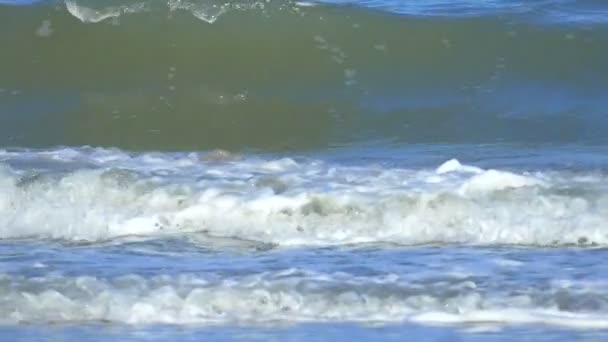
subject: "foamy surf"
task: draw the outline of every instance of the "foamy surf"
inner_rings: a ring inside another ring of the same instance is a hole
[[[347,166],[311,159],[265,159],[249,157],[220,160],[197,154],[128,154],[118,151],[98,149],[0,153],[4,166],[0,172],[0,236],[5,239],[30,237],[96,241],[132,235],[151,236],[167,234],[200,233],[219,238],[232,238],[284,246],[315,246],[389,242],[406,245],[429,244],[451,244],[549,246],[572,245],[595,246],[608,244],[606,178],[600,174],[577,175],[566,172],[517,172],[481,168],[451,160],[433,169],[413,169],[367,165]],[[37,171],[22,169],[23,163],[37,166]]]
[[[602,295],[592,292],[583,292],[557,286],[546,289],[531,289],[519,294],[485,288],[470,278],[454,276],[414,280],[406,279],[394,274],[377,277],[354,276],[342,273],[326,274],[289,269],[240,277],[224,277],[212,274],[207,276],[184,274],[177,276],[161,275],[149,278],[133,274],[110,279],[105,279],[88,276],[72,277],[54,275],[32,278],[22,276],[0,275],[0,286],[3,290],[0,321],[4,324],[27,323],[40,324],[44,323],[63,324],[106,322],[129,324],[239,324],[243,325],[314,322],[362,322],[388,324],[411,322],[434,325],[439,324],[505,325],[540,324],[583,329],[608,329],[608,321],[605,317],[606,300]]]

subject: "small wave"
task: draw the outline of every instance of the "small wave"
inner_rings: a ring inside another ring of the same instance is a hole
[[[223,278],[212,275],[204,277],[190,275],[145,277],[128,275],[109,280],[90,276],[72,277],[52,275],[35,278],[0,274],[0,286],[6,289],[0,302],[0,322],[4,324],[43,324],[47,323],[62,324],[101,322],[133,324],[252,324],[284,322],[325,322],[340,321],[386,323],[411,321],[426,324],[491,324],[499,326],[511,324],[545,324],[565,327],[607,329],[608,325],[605,315],[608,305],[602,295],[591,292],[582,292],[556,286],[545,289],[530,289],[520,294],[497,291],[486,291],[470,279],[446,279],[441,281],[407,282],[392,274],[375,278],[302,272],[294,269],[233,278]]]

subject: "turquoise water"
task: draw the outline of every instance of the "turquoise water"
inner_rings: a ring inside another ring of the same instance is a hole
[[[291,2],[283,1],[5,1],[0,0],[0,291],[0,340],[391,340],[538,341],[605,340],[608,336],[608,270],[604,262],[608,243],[608,161],[606,143],[608,92],[608,6],[600,1],[368,1]]]

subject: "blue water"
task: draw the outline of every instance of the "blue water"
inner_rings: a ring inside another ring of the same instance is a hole
[[[339,296],[350,291],[369,298],[380,297],[413,298],[423,293],[444,297],[447,303],[469,293],[477,293],[489,300],[503,298],[508,301],[515,291],[532,296],[539,306],[549,302],[569,312],[598,312],[599,319],[603,319],[602,308],[606,307],[606,298],[601,293],[601,288],[586,293],[585,284],[602,284],[606,280],[605,251],[574,248],[450,247],[446,246],[424,247],[370,246],[279,250],[260,252],[235,249],[219,250],[204,247],[179,239],[165,239],[153,241],[114,243],[92,246],[72,246],[60,243],[20,242],[2,243],[3,258],[1,283],[5,292],[8,278],[15,288],[24,288],[34,292],[65,287],[66,279],[84,279],[93,275],[97,281],[114,281],[118,283],[125,273],[139,276],[139,285],[126,291],[136,291],[146,280],[159,283],[151,286],[161,288],[161,283],[186,285],[185,276],[201,279],[241,279],[267,273],[289,271],[278,278],[306,279],[306,273],[323,274],[332,279],[318,280],[318,292],[325,286],[329,296]],[[167,339],[194,340],[204,337],[213,340],[307,340],[311,339],[330,340],[349,338],[399,340],[406,338],[422,338],[435,341],[451,340],[498,341],[518,339],[547,341],[579,339],[586,340],[602,340],[606,336],[603,330],[554,326],[543,322],[507,325],[494,320],[453,324],[440,323],[420,324],[400,320],[388,322],[373,321],[362,324],[336,321],[317,323],[311,316],[312,322],[294,323],[277,321],[229,324],[135,324],[73,321],[48,326],[35,322],[21,327],[9,325],[2,328],[3,339],[37,340],[80,339],[105,340],[119,338],[123,340],[163,340]],[[366,282],[381,279],[388,275],[399,279],[398,283],[386,282],[382,285]],[[163,275],[163,281],[154,278]]]

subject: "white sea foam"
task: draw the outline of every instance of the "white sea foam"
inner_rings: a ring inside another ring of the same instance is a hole
[[[395,275],[381,278],[348,276],[343,274],[320,274],[293,269],[231,278],[223,278],[213,274],[202,277],[193,275],[143,277],[136,275],[127,275],[109,280],[87,276],[71,277],[56,275],[34,278],[0,274],[0,288],[4,296],[0,299],[0,324],[31,323],[60,323],[112,322],[132,324],[153,324],[157,323],[180,324],[252,324],[274,322],[318,322],[341,321],[385,323],[411,321],[429,324],[491,323],[496,325],[515,324],[544,324],[582,328],[608,328],[606,300],[602,295],[591,293],[575,293],[565,296],[566,289],[555,287],[516,294],[478,289],[471,280],[449,279],[433,282],[411,283]],[[595,302],[587,306],[578,306],[570,312],[568,304]]]
[[[102,9],[94,9],[81,5],[75,0],[65,0],[66,9],[70,12],[69,13],[83,22],[88,23],[97,23],[105,20],[111,18],[117,17],[121,15],[123,11],[120,7],[110,7]]]
[[[439,166],[436,170],[436,174],[443,174],[451,172],[465,172],[478,174],[483,172],[483,170],[477,167],[472,166],[462,165],[458,160],[454,159],[450,159]]]
[[[78,0],[65,0],[65,6],[69,13],[83,22],[88,23],[98,23],[111,18],[116,18],[126,14],[140,13],[149,10],[152,5],[163,7],[167,10],[172,11],[184,11],[189,12],[194,16],[199,19],[210,24],[215,22],[221,16],[230,10],[235,10],[239,11],[248,10],[263,10],[268,3],[267,1],[246,1],[240,2],[236,1],[230,2],[209,0],[205,1],[168,0],[164,3],[136,2],[128,2],[122,5],[110,6],[106,5],[101,2],[94,8],[87,5]]]
[[[205,2],[195,2],[179,0],[169,0],[167,4],[171,11],[179,10],[183,10],[190,11],[195,17],[208,23],[213,23],[223,14],[227,11],[229,4],[227,3],[215,2],[211,1]]]
[[[463,193],[478,192],[486,192],[498,190],[518,188],[522,187],[537,186],[543,185],[543,182],[538,179],[530,177],[514,174],[509,172],[505,172],[494,170],[487,170],[489,171],[482,172],[474,176],[460,187],[459,191]]]
[[[450,243],[465,244],[578,245],[608,244],[608,192],[603,176],[583,177],[585,182],[573,182],[569,175],[557,173],[518,173],[496,170],[485,170],[452,161],[436,170],[392,168],[368,165],[350,167],[313,160],[238,158],[218,161],[196,154],[129,154],[115,150],[65,150],[38,152],[0,152],[0,161],[7,165],[0,170],[0,238],[41,237],[96,241],[129,235],[149,235],[189,232],[203,232],[211,236],[237,238],[281,245],[325,245],[384,242],[407,244]]]

